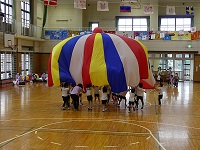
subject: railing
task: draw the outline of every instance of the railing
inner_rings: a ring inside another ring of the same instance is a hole
[[[53,28],[44,28],[30,24],[25,24],[20,21],[15,20],[7,18],[6,17],[3,21],[0,17],[0,31],[6,33],[15,34],[18,36],[25,36],[32,37],[38,39],[45,39],[46,34],[45,33],[46,30],[65,31],[69,31],[68,34],[74,34],[74,32],[78,31],[78,33],[74,35],[80,34],[80,31],[87,32],[87,31],[91,33],[92,29],[91,27],[71,27]],[[151,31],[150,28],[148,28],[149,30],[147,31],[117,31],[117,28],[113,27],[101,27],[103,31],[112,31],[117,33],[118,34],[121,32],[125,32],[128,36],[129,37],[133,37],[132,33],[133,34],[137,34],[142,32],[146,32],[146,33],[148,36],[152,34],[153,33],[157,34],[164,33],[171,33],[169,31],[167,32],[154,29],[154,31]],[[197,34],[197,38],[199,38],[200,31],[196,31],[198,32],[194,32]],[[180,32],[178,31],[176,31],[176,32]],[[55,34],[57,34],[56,31]],[[172,32],[175,32],[173,31],[171,31]],[[131,36],[128,35],[130,34]],[[171,36],[170,34],[169,37]],[[170,39],[165,39],[168,40]],[[192,38],[191,40],[193,40]],[[139,33],[136,33],[137,32]]]
[[[42,33],[42,27],[37,26],[30,24],[23,24],[22,22],[12,19],[7,18],[3,21],[4,20],[0,20],[0,32],[2,32],[10,34],[16,34],[18,36],[24,36],[33,37],[39,39],[41,39],[41,37],[44,37]]]

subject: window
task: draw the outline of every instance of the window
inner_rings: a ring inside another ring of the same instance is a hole
[[[99,23],[97,22],[89,22],[89,26],[92,31],[97,27],[99,27]]]
[[[163,31],[175,31],[175,18],[163,18],[161,19],[161,23],[160,30]]]
[[[172,54],[164,54],[164,57],[168,58],[172,58]]]
[[[92,23],[92,32],[97,26],[98,28],[98,23]]]
[[[191,30],[193,19],[193,17],[180,17],[176,16],[178,17],[159,17],[160,23],[160,30],[163,31],[181,31],[179,30],[189,31]]]
[[[185,58],[191,58],[191,54],[185,54]]]
[[[1,53],[1,79],[7,79],[11,77],[12,75],[14,66],[13,65],[13,59],[14,55],[11,53],[3,52],[5,53]]]
[[[30,4],[28,0],[24,1],[21,1],[21,12],[22,26],[23,27],[29,28],[31,22],[30,21]]]
[[[13,0],[0,0],[1,4],[1,9],[3,14],[4,12],[4,15],[3,22],[7,23],[12,24],[13,20]]]
[[[130,17],[132,18],[117,17],[117,27],[118,31],[147,31],[148,29],[148,19],[147,17],[141,18],[134,18]]]
[[[163,56],[163,54],[155,54],[155,58],[162,58]]]
[[[182,58],[182,54],[176,54],[176,58]]]
[[[23,75],[27,75],[31,73],[32,73],[32,68],[31,64],[33,64],[32,58],[33,60],[33,55],[32,55],[29,53],[24,53],[22,54],[21,55],[21,61],[22,75],[25,76]]]

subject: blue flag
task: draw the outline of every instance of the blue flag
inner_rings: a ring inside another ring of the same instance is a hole
[[[131,12],[131,6],[120,6],[120,12]]]

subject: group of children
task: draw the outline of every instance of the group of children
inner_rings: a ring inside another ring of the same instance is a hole
[[[79,84],[74,87],[72,87],[71,83],[70,85],[67,83],[62,83],[61,86],[62,96],[63,102],[62,109],[65,110],[66,108],[70,109],[70,96],[72,100],[72,104],[74,105],[74,109],[77,110],[78,110],[79,102],[79,100],[82,105],[82,92],[84,92],[82,84]],[[103,111],[107,111],[106,106],[108,104],[108,100],[109,94],[107,93],[108,91],[108,87],[104,86],[101,90],[100,87],[96,86],[92,86],[91,84],[87,84],[86,86],[86,90],[85,92],[87,97],[88,103],[88,110],[92,110],[92,103],[93,99],[92,92],[92,87],[94,90],[94,94],[95,104],[97,99],[98,100],[100,104],[100,90],[102,91],[101,95],[103,107]]]
[[[92,86],[91,84],[87,84],[84,92],[83,88],[83,84],[79,84],[74,87],[73,88],[71,84],[65,83],[61,83],[61,87],[63,102],[63,103],[62,107],[64,111],[67,107],[68,111],[70,108],[70,96],[72,100],[72,104],[74,105],[74,110],[78,110],[79,105],[79,101],[81,102],[80,94],[83,92],[86,94],[88,103],[88,110],[90,111],[92,110],[93,102],[93,93],[94,95],[94,103],[95,105],[97,100],[98,100],[100,104],[100,97],[101,95],[101,99],[103,110],[104,113],[107,109],[107,107],[109,104],[110,97],[112,97],[113,104],[120,106],[121,101],[124,100],[126,105],[126,96],[127,92],[130,92],[129,103],[128,107],[129,111],[130,112],[131,112],[131,108],[134,112],[139,106],[139,102],[140,100],[142,105],[141,107],[141,111],[144,107],[144,93],[146,93],[146,89],[143,89],[143,85],[144,84],[140,83],[136,87],[132,87],[126,91],[119,93],[111,93],[111,90],[109,86],[105,86],[101,87],[97,86]],[[157,89],[158,93],[158,102],[160,106],[161,104],[161,100],[163,97],[163,91],[162,89],[163,85],[161,82],[160,85]]]
[[[168,81],[168,85],[173,85],[174,87],[178,87],[179,78],[178,73],[175,73],[175,75],[170,75],[170,77]]]

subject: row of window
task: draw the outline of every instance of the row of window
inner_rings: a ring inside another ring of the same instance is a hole
[[[180,80],[193,80],[193,71],[194,61],[193,59],[194,55],[192,54],[169,54],[163,53],[159,54],[153,53],[152,54],[148,54],[149,58],[150,67],[151,66],[153,66],[153,70],[157,72],[159,69],[159,67],[161,71],[165,71],[169,69],[170,68],[172,68],[173,73],[178,73]]]
[[[7,79],[15,76],[16,72],[16,54],[14,53],[8,52],[5,52],[1,53],[1,58],[0,56],[1,64],[1,69],[0,67],[1,73],[1,77],[0,79]],[[31,64],[33,64],[32,58],[33,60],[31,53],[22,53],[21,56],[21,61],[20,63],[22,72],[20,73],[23,75],[27,75],[31,73],[32,73],[33,69],[31,66]]]
[[[193,18],[191,17],[186,17],[188,18],[183,17],[179,18],[180,17],[173,17],[175,16],[167,18],[163,17],[164,18],[160,17],[159,19],[160,21],[159,23],[160,31],[178,31],[182,30],[187,31],[191,31],[192,21]],[[145,17],[146,18],[127,18],[119,17],[121,18],[117,18],[117,27],[118,31],[146,31],[151,30],[148,28],[150,23],[149,24],[149,19]]]
[[[191,29],[192,24],[193,20],[193,16],[181,17],[175,16],[167,17],[167,19],[164,15],[164,17],[159,17],[159,26],[161,31],[180,31],[178,30],[190,31]],[[149,17],[139,17],[141,18],[133,17],[116,17],[117,26],[117,30],[120,31],[146,31],[150,30],[148,28],[150,25],[150,21]],[[22,27],[24,27],[29,28],[31,23],[31,6],[29,0],[25,0],[27,1],[20,1],[21,3],[21,17]],[[2,21],[8,23],[12,24],[13,14],[13,0],[0,0],[1,4],[0,7],[3,14],[4,12],[4,16]],[[93,29],[98,26],[98,23],[91,23],[92,29]]]
[[[184,58],[192,59],[193,57],[193,55],[191,54],[148,54],[148,57],[151,58],[181,58],[179,59]]]
[[[5,15],[4,16],[2,19],[3,22],[7,23],[12,24],[13,18],[13,4],[14,0],[0,0],[0,8],[1,12]],[[22,27],[26,27],[29,28],[31,21],[30,15],[31,15],[30,3],[29,0],[25,0],[27,1],[20,1],[21,3],[21,17]]]

